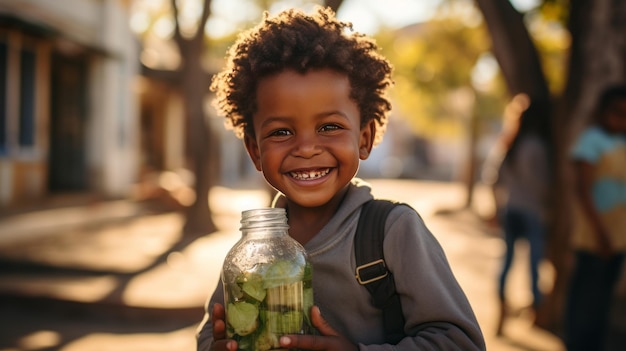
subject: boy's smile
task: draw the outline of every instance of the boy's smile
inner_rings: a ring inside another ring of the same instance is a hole
[[[290,174],[294,179],[301,180],[312,180],[320,178],[326,175],[330,172],[329,168],[322,170],[304,171],[300,172],[296,171],[290,173]]]
[[[360,113],[357,105],[350,97],[351,88],[347,76],[328,69],[309,71],[303,74],[287,70],[260,80],[256,93],[257,109],[253,119],[255,136],[245,136],[246,147],[256,167],[271,185],[284,194],[290,202],[303,207],[315,207],[322,206],[333,200],[337,200],[343,195],[343,190],[357,172],[360,160],[368,157],[373,143],[374,133],[373,122],[360,129]]]

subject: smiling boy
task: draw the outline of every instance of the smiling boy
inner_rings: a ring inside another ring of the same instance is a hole
[[[484,350],[484,340],[468,300],[453,275],[442,248],[415,211],[407,206],[396,206],[386,220],[383,247],[386,264],[394,279],[404,315],[404,337],[394,345],[386,343],[382,312],[372,304],[370,293],[355,279],[354,234],[362,205],[373,198],[369,185],[355,178],[361,160],[367,159],[372,148],[382,135],[391,106],[384,93],[391,84],[391,66],[377,51],[375,43],[361,34],[347,34],[348,24],[338,21],[329,9],[319,9],[310,16],[292,9],[272,17],[266,16],[260,25],[241,35],[229,53],[227,68],[214,78],[212,89],[216,92],[218,108],[241,137],[255,166],[279,193],[274,205],[287,208],[291,236],[305,247],[313,267],[314,307],[310,313],[318,335],[292,335],[280,338],[282,347],[312,350]],[[199,329],[198,350],[237,350],[237,342],[225,338],[223,288],[220,282],[207,304],[207,313]]]

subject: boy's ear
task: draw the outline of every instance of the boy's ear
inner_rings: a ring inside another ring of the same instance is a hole
[[[359,158],[362,160],[366,160],[369,156],[373,146],[376,133],[376,127],[375,123],[376,123],[374,119],[371,119],[366,125],[362,127],[360,131],[359,150]]]
[[[258,171],[262,171],[260,159],[260,153],[258,145],[255,138],[251,136],[246,134],[245,136],[244,134],[244,144],[249,155],[256,168]]]

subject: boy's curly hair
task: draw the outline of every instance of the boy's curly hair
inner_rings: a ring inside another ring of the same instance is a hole
[[[392,68],[389,62],[377,52],[378,48],[374,41],[357,32],[347,33],[346,29],[352,30],[352,24],[337,20],[331,8],[319,8],[311,16],[294,9],[287,10],[271,18],[266,11],[263,21],[259,25],[239,35],[238,39],[228,52],[226,68],[213,77],[211,88],[216,94],[215,104],[219,112],[227,117],[226,124],[234,130],[238,137],[245,135],[254,136],[252,117],[256,110],[256,91],[259,81],[265,77],[290,69],[303,73],[311,70],[329,68],[347,75],[351,86],[351,97],[357,104],[361,117],[361,127],[365,126],[371,119],[375,119],[377,123],[376,143],[380,140],[384,131],[391,105],[385,94],[387,89],[392,83],[391,74]]]

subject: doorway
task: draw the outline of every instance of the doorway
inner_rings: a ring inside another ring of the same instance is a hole
[[[59,54],[53,54],[51,68],[51,84],[50,140],[48,178],[48,188],[50,192],[82,191],[88,189],[86,158],[87,85],[88,65],[86,56],[81,55],[74,57],[66,57]]]

